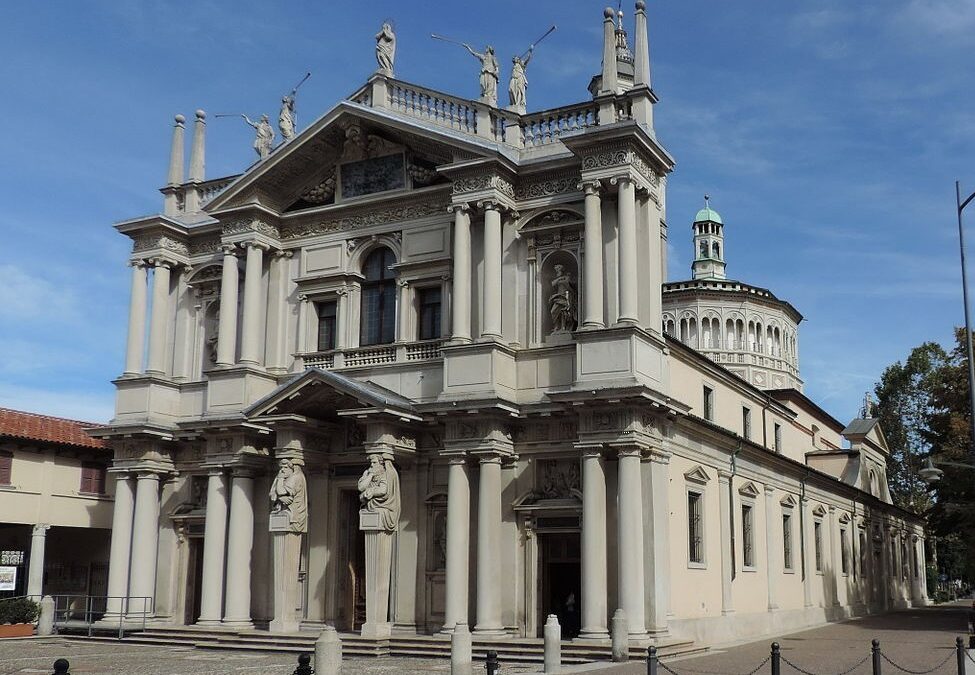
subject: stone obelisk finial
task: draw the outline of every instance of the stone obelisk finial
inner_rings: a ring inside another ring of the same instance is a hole
[[[651,87],[650,65],[646,7],[644,0],[637,0],[635,7],[634,65],[634,87],[644,86]]]
[[[615,28],[614,19],[617,13],[610,7],[605,7],[604,12],[604,38],[600,95],[617,93],[618,81]]]
[[[178,211],[178,203],[176,186],[182,185],[184,173],[184,135],[185,117],[178,113],[175,117],[166,189],[164,191],[164,214],[169,215],[175,215]]]
[[[185,194],[185,211],[190,213],[199,211],[201,196],[199,186],[205,179],[205,144],[206,114],[202,109],[198,109],[195,114],[196,118],[194,126],[194,131],[191,149],[188,181],[194,184],[187,187]]]

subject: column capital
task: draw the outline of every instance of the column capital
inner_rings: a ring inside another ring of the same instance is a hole
[[[277,249],[273,251],[272,256],[275,259],[289,259],[293,257],[294,251],[288,250]]]
[[[149,261],[145,259],[132,259],[127,261],[126,265],[130,267],[137,268],[147,268],[149,265]]]
[[[577,188],[584,191],[586,196],[594,195],[598,196],[603,187],[601,179],[583,179],[578,183]]]
[[[632,176],[628,173],[621,174],[615,175],[609,178],[610,184],[616,186],[623,186],[627,184],[633,185],[635,181]]]
[[[141,481],[146,480],[160,481],[161,475],[159,471],[145,470],[138,470],[137,476],[137,480]]]
[[[832,505],[827,505],[827,509],[830,514],[834,513],[836,511],[836,507]]]
[[[764,492],[767,497],[771,497],[774,493],[775,490],[774,487],[765,484],[764,488]]]
[[[220,245],[220,250],[224,257],[237,257],[238,254],[237,245],[233,243],[225,243]]]
[[[270,245],[262,241],[258,240],[249,240],[241,243],[244,248],[251,248],[258,249],[264,252],[268,251],[271,247]]]
[[[146,261],[151,267],[156,268],[161,268],[172,269],[180,265],[174,261],[163,258],[157,258],[151,258]]]
[[[502,464],[504,457],[498,452],[491,450],[487,450],[482,452],[476,451],[472,452],[472,455],[477,458],[479,464]]]
[[[577,450],[578,450],[583,458],[602,457],[604,450],[604,445],[600,443],[584,442],[577,442],[572,446]]]
[[[611,443],[607,445],[616,450],[618,455],[620,458],[629,457],[634,457],[641,458],[645,450],[643,446],[633,443],[626,442],[622,443]]]
[[[46,536],[46,532],[52,526],[49,524],[34,524],[32,530],[32,536]]]
[[[468,461],[466,453],[454,453],[447,456],[449,465],[459,465],[466,466]]]
[[[458,212],[463,213],[468,213],[471,209],[470,203],[466,202],[462,202],[458,203],[453,203],[448,206],[446,210],[449,213],[457,214]]]
[[[669,465],[672,455],[673,454],[660,448],[652,448],[649,454],[649,460],[653,463],[663,465]]]
[[[728,471],[718,469],[718,482],[725,484],[730,484],[733,475]]]

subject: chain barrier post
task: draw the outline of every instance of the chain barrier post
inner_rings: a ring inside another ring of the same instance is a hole
[[[961,637],[956,637],[956,644],[957,668],[958,675],[966,675],[966,666],[965,662],[966,656],[965,652],[964,639]]]
[[[876,639],[873,639],[871,648],[872,656],[872,675],[882,675],[881,656],[880,642]]]
[[[485,666],[487,675],[497,675],[499,668],[498,656],[496,651],[492,650],[487,652],[486,657]]]
[[[975,649],[975,608],[974,608],[968,612],[968,623],[969,645],[969,649]]]
[[[780,675],[781,671],[781,666],[780,659],[781,661],[780,647],[779,643],[773,642],[771,646],[771,653],[770,657],[771,661],[771,675]]]
[[[70,675],[69,671],[70,665],[68,660],[63,658],[59,658],[54,662],[53,667],[53,671],[54,675]]]
[[[658,675],[658,666],[657,647],[652,645],[648,647],[647,664],[647,675]]]
[[[311,656],[307,653],[303,653],[298,656],[298,667],[293,671],[293,675],[314,675],[314,671],[310,664],[311,662]]]

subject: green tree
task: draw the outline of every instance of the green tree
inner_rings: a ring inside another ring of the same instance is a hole
[[[927,484],[917,475],[931,447],[929,424],[933,413],[933,394],[942,379],[948,366],[949,356],[939,344],[928,342],[914,348],[904,363],[899,361],[887,368],[875,388],[877,400],[876,412],[890,449],[887,465],[887,476],[892,499],[898,506],[919,514],[925,513],[932,504]]]

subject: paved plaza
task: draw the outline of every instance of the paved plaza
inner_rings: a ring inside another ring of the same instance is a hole
[[[883,653],[902,667],[916,671],[927,671],[947,659],[943,666],[931,672],[946,674],[956,672],[953,653],[954,638],[966,634],[967,603],[954,606],[914,609],[831,625],[726,649],[716,649],[704,656],[666,662],[666,666],[680,675],[747,675],[766,659],[771,641],[780,642],[783,658],[816,675],[835,675],[848,671],[854,675],[870,673],[869,659],[851,672],[850,668],[868,656],[872,638],[880,639]],[[0,642],[0,675],[50,673],[55,658],[68,657],[74,675],[221,675],[234,673],[285,675],[294,671],[297,655],[199,650],[187,647],[154,646],[58,638],[8,641]],[[354,658],[343,661],[346,675],[423,675],[450,672],[449,662],[444,659]],[[646,671],[645,663],[633,662],[616,666],[596,665],[566,668],[565,672],[598,672],[602,675],[643,675]],[[504,663],[501,673],[538,673],[541,666]],[[885,661],[885,672],[901,672]],[[797,672],[783,661],[783,673]],[[474,674],[483,672],[483,664],[477,663]],[[767,664],[759,672],[770,672]]]

